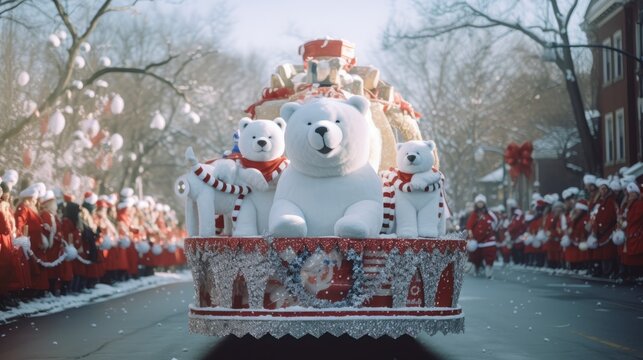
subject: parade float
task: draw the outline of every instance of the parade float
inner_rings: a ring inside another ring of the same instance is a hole
[[[236,150],[219,160],[199,162],[191,147],[185,154],[192,168],[176,181],[176,193],[185,200],[188,235],[184,247],[194,280],[195,300],[189,309],[189,327],[193,333],[216,336],[294,336],[348,335],[357,338],[367,335],[372,337],[464,332],[464,314],[458,303],[467,255],[463,233],[447,234],[445,225],[449,212],[444,190],[446,179],[440,171],[435,142],[422,140],[417,125],[419,116],[391,85],[381,80],[377,68],[356,66],[353,44],[340,40],[324,39],[307,42],[300,49],[304,65],[282,64],[272,76],[270,86],[264,90],[261,98],[246,110],[251,118],[240,119]]]

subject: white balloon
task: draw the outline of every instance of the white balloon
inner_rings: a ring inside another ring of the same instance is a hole
[[[34,113],[34,110],[35,112],[37,108],[37,104],[32,100],[26,100],[23,104],[23,111],[24,115],[28,116]]]
[[[57,109],[50,117],[48,123],[48,131],[54,135],[59,135],[63,130],[65,126],[65,119],[61,112]]]
[[[200,116],[197,113],[191,112],[189,115],[190,118],[194,124],[199,124],[201,119],[200,120]]]
[[[84,85],[83,82],[79,80],[75,80],[73,81],[72,82],[72,86],[73,86],[78,90],[84,89],[83,88]]]
[[[22,71],[18,74],[17,81],[18,85],[20,86],[24,86],[28,84],[30,80],[30,76],[26,71]]]
[[[80,49],[85,52],[89,52],[91,49],[91,45],[89,43],[85,42],[84,42],[80,44]]]
[[[99,59],[99,64],[100,62],[101,66],[108,67],[111,65],[111,61],[109,57],[105,56],[103,56]]]
[[[90,98],[94,98],[95,96],[95,92],[93,90],[89,89],[88,88],[85,92],[85,95]]]
[[[65,40],[67,38],[67,34],[64,30],[60,30],[57,32],[57,36],[62,40]]]
[[[85,59],[81,56],[76,56],[74,60],[74,65],[79,69],[81,69],[85,67],[86,63]]]
[[[115,152],[121,149],[123,145],[123,138],[120,134],[116,133],[110,137],[110,143],[112,151]]]
[[[61,43],[61,39],[55,34],[51,34],[48,38],[49,43],[54,47],[59,47]]]
[[[97,79],[96,84],[97,87],[106,88],[109,86],[108,82],[103,80],[98,80]]]
[[[159,113],[161,112],[156,112],[150,124],[150,128],[155,129],[162,130],[164,129],[166,125],[166,121],[164,117]]]
[[[186,114],[190,113],[191,109],[191,105],[188,103],[184,103],[182,107],[182,111],[185,115]]]
[[[110,110],[111,110],[112,114],[121,114],[124,108],[124,101],[122,97],[118,94],[115,94],[113,98],[112,98]]]
[[[64,110],[64,112],[69,114],[73,114],[74,110],[73,109],[70,105],[66,105],[68,106],[65,106],[63,110]]]

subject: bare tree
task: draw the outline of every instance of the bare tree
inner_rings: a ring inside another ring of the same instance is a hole
[[[524,36],[539,46],[543,51],[547,50],[554,63],[562,75],[585,154],[586,168],[590,171],[597,171],[599,166],[598,155],[586,117],[583,98],[572,53],[569,32],[570,21],[578,8],[579,0],[573,0],[562,6],[562,0],[549,0],[546,7],[541,7],[543,14],[530,14],[534,21],[524,21],[521,17],[524,4],[514,1],[503,7],[497,2],[483,0],[475,2],[471,1],[434,1],[427,5],[418,1],[416,7],[421,17],[421,25],[417,27],[403,27],[395,24],[389,27],[385,35],[387,42],[401,39],[417,41],[436,38],[464,29],[480,29],[501,28]],[[553,41],[562,45],[559,50],[551,50]]]

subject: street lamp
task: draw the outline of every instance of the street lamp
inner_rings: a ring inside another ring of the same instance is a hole
[[[506,199],[506,189],[505,185],[506,177],[506,169],[504,159],[504,153],[503,149],[497,147],[485,145],[481,145],[474,151],[474,160],[479,163],[484,160],[485,152],[490,152],[498,154],[502,157],[501,168],[502,166],[502,180],[501,184],[502,188],[502,201],[504,202]]]

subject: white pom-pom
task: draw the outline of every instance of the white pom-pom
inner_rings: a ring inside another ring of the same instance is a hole
[[[176,243],[170,243],[167,248],[167,249],[169,253],[173,253],[175,252],[177,247]]]
[[[542,229],[538,231],[536,235],[535,240],[539,241],[542,243],[546,241],[547,237],[547,236],[544,230],[542,230]]]
[[[97,80],[95,83],[97,87],[103,88],[107,88],[109,85],[107,81],[103,80]]]
[[[472,240],[468,240],[466,245],[467,251],[471,252],[475,252],[477,250],[478,246],[478,242],[476,240],[470,239]]]
[[[76,248],[72,245],[70,244],[65,247],[65,257],[66,261],[71,261],[75,260],[78,256],[78,252]]]
[[[126,236],[125,236],[119,239],[119,246],[124,249],[129,248],[131,244],[131,240]]]
[[[67,34],[66,31],[63,30],[59,30],[56,34],[60,39],[60,40],[64,40],[67,38]]]
[[[95,92],[93,90],[89,89],[87,89],[84,93],[86,96],[90,98],[94,98],[95,96]]]
[[[623,231],[619,229],[613,232],[611,238],[614,244],[617,246],[623,245],[625,242],[625,235]]]
[[[99,60],[100,65],[104,67],[109,67],[111,64],[111,60],[110,58],[106,56],[101,56]]]
[[[151,122],[150,124],[150,128],[155,129],[162,130],[164,129],[166,125],[166,121],[164,117],[157,111],[153,117]]]
[[[185,114],[189,114],[191,111],[191,105],[188,103],[186,103],[182,105],[181,111]]]
[[[140,241],[142,242],[138,242],[136,245],[137,252],[141,255],[148,253],[150,250],[150,246],[148,241]]]
[[[85,67],[86,63],[85,59],[81,56],[76,56],[74,59],[74,63],[75,67],[79,69],[83,69]]]
[[[61,112],[57,109],[50,117],[48,123],[48,132],[54,135],[59,135],[63,130],[65,126],[65,119]]]
[[[55,48],[59,47],[61,43],[61,39],[55,34],[51,34],[50,36],[49,34],[48,40],[51,46],[55,47]]]
[[[30,75],[26,71],[22,71],[18,74],[17,81],[18,85],[20,86],[24,86],[28,84],[30,80]]]
[[[524,241],[525,245],[530,245],[532,244],[534,240],[534,236],[531,234],[527,234]]]
[[[583,251],[587,251],[589,248],[588,244],[586,243],[588,242],[580,242],[578,246],[579,250]]]
[[[122,97],[118,94],[115,94],[111,101],[111,104],[110,109],[112,113],[113,114],[117,114],[115,115],[122,113],[122,112],[124,108],[124,101]]]
[[[72,80],[72,86],[76,88],[78,90],[82,90],[84,85],[82,81],[78,80],[74,80],[73,82]]]
[[[193,123],[195,124],[199,124],[201,119],[200,120],[200,116],[196,113],[192,112],[190,112],[189,116]]]
[[[80,49],[85,52],[89,52],[91,49],[91,45],[89,43],[85,42],[84,42],[80,44]]]
[[[531,246],[535,248],[539,248],[541,247],[543,243],[538,237],[534,237],[533,242],[532,240]]]
[[[560,247],[566,248],[570,246],[571,244],[571,240],[568,235],[564,235],[561,239],[560,245],[562,246]]]
[[[105,235],[102,240],[101,247],[100,245],[101,250],[108,250],[112,248],[112,246],[113,246],[111,237],[109,235]]]
[[[110,138],[110,144],[112,152],[115,152],[121,149],[123,145],[123,139],[121,135],[117,133],[114,133]]]
[[[588,237],[587,241],[587,245],[589,249],[594,249],[598,248],[598,240],[594,234],[592,234]]]
[[[157,244],[154,244],[152,247],[152,253],[157,256],[161,254],[163,249],[162,249],[161,245]]]

